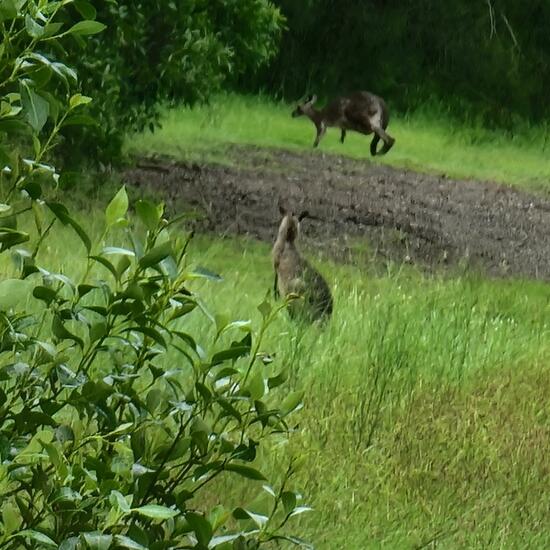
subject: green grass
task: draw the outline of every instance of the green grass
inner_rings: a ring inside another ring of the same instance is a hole
[[[523,127],[513,138],[500,132],[485,130],[479,127],[460,126],[441,116],[434,116],[425,111],[403,116],[393,115],[388,131],[396,138],[396,145],[386,157],[377,157],[376,162],[423,171],[445,174],[452,177],[491,180],[537,189],[546,189],[550,178],[550,158],[546,150],[546,134],[544,129]],[[232,144],[311,150],[315,132],[312,123],[305,118],[294,119],[289,115],[293,106],[260,97],[246,97],[231,95],[215,98],[210,105],[192,109],[182,108],[167,111],[162,122],[163,128],[153,134],[145,133],[128,137],[126,147],[129,152],[143,154],[160,153],[186,159],[201,159],[228,162],[227,145]],[[329,129],[315,154],[330,153],[370,160],[369,151],[370,138],[350,132],[343,146],[339,141],[339,129]]]
[[[280,391],[305,388],[305,406],[294,418],[293,432],[288,444],[274,445],[259,458],[267,472],[281,472],[292,456],[300,456],[301,466],[292,483],[316,511],[300,516],[296,533],[313,541],[318,549],[421,548],[546,548],[550,546],[550,509],[548,456],[550,452],[550,296],[545,283],[515,280],[489,280],[468,274],[455,277],[422,274],[410,268],[396,266],[384,274],[349,265],[340,265],[311,258],[328,280],[335,296],[335,315],[325,327],[295,325],[283,313],[270,328],[261,349],[273,355],[272,373],[286,368],[290,378]],[[218,99],[208,108],[167,112],[162,132],[129,137],[128,150],[234,163],[226,146],[231,143],[298,149],[310,147],[314,131],[308,121],[290,119],[288,106],[257,99],[232,96]],[[395,119],[390,127],[398,141],[394,150],[382,161],[455,175],[494,179],[527,186],[543,181],[550,171],[542,149],[542,137],[519,143],[488,132],[458,129],[418,114],[407,119]],[[223,282],[196,281],[192,284],[212,310],[235,319],[251,319],[257,327],[261,316],[257,309],[273,285],[268,245],[249,240],[196,237],[190,249],[190,261],[222,274]],[[68,227],[52,235],[38,262],[74,274],[83,271],[70,253],[81,245]],[[367,158],[368,139],[352,135],[344,147],[338,143],[338,131],[329,132],[316,155],[326,151]],[[254,491],[235,481],[220,482],[219,491],[240,503],[253,500],[250,509],[262,508],[260,483]],[[214,328],[197,310],[187,317],[185,330],[207,347]],[[100,226],[98,215],[85,224]],[[13,268],[0,263],[4,276]],[[205,497],[217,502],[216,492]],[[219,341],[220,350],[230,342]]]
[[[549,406],[550,305],[545,284],[522,281],[489,281],[473,277],[450,279],[427,277],[407,269],[385,276],[366,275],[360,268],[316,262],[334,290],[335,314],[326,328],[296,326],[283,314],[268,333],[263,349],[275,353],[274,371],[288,367],[290,388],[306,388],[305,407],[296,420],[297,428],[288,447],[275,448],[262,459],[270,471],[280,470],[292,454],[302,456],[303,465],[294,481],[316,511],[301,519],[300,530],[321,549],[414,548],[436,537],[444,548],[546,547],[550,542],[550,528],[544,527],[550,502],[544,491],[550,479],[547,467]],[[201,282],[196,288],[216,312],[259,323],[260,316],[254,307],[263,300],[273,280],[267,246],[250,241],[229,239],[214,241],[204,238],[194,242],[194,260],[223,275],[223,283]],[[205,337],[213,329],[197,317],[194,332]],[[222,489],[250,499],[251,494],[234,485]]]
[[[352,266],[337,265],[311,258],[328,279],[335,297],[335,313],[325,328],[297,326],[283,313],[270,328],[261,349],[274,355],[272,372],[288,369],[289,379],[280,391],[306,388],[305,407],[294,418],[295,428],[288,445],[275,445],[259,458],[268,472],[282,471],[292,455],[301,457],[301,467],[292,481],[315,511],[301,516],[295,532],[313,541],[318,549],[418,548],[435,538],[442,548],[545,548],[550,545],[548,471],[550,410],[547,397],[550,390],[550,302],[546,284],[526,281],[489,281],[469,275],[453,279],[424,275],[405,267],[380,276]],[[268,246],[251,240],[195,238],[190,249],[190,261],[222,274],[223,282],[196,281],[192,284],[211,310],[234,319],[251,319],[257,328],[261,318],[256,306],[264,300],[273,282]],[[68,227],[53,235],[39,259],[42,265],[58,266],[72,275],[82,270],[66,252],[81,246]],[[218,486],[236,502],[255,501],[249,507],[262,510],[261,483],[253,490],[235,482]],[[206,317],[196,310],[187,318],[185,329],[207,348],[214,329]],[[235,335],[217,343],[222,350]],[[216,492],[205,497],[217,502]],[[97,215],[87,225],[99,224]]]

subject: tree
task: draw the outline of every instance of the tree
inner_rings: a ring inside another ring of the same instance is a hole
[[[332,94],[365,88],[385,97],[393,108],[410,110],[428,101],[438,101],[463,119],[472,115],[487,124],[499,124],[514,128],[518,116],[539,121],[550,112],[545,94],[550,82],[550,36],[547,31],[550,21],[550,4],[541,0],[522,5],[513,0],[485,1],[452,0],[447,2],[434,2],[430,0],[401,0],[390,2],[379,0],[309,0],[305,4],[287,0],[276,0],[287,21],[288,31],[284,33],[279,54],[265,70],[260,71],[256,78],[248,77],[245,86],[250,91],[250,80],[254,80],[254,89],[265,88],[295,100],[305,93]]]
[[[119,155],[124,137],[128,131],[140,131],[148,127],[152,130],[158,123],[161,106],[205,101],[224,84],[245,72],[253,72],[275,55],[283,21],[279,11],[267,0],[227,0],[212,2],[201,0],[178,2],[170,0],[121,0],[98,2],[97,14],[84,2],[75,2],[76,8],[86,5],[86,12],[107,24],[106,31],[86,42],[86,53],[82,57],[76,44],[71,49],[71,59],[78,60],[76,67],[83,87],[97,99],[91,111],[99,123],[90,136],[90,132],[83,135],[80,129],[66,135],[78,150],[89,151],[91,142],[100,158],[107,161]]]

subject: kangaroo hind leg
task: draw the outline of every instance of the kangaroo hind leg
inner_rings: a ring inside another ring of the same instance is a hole
[[[318,146],[320,141],[324,135],[326,131],[326,127],[325,124],[320,124],[322,125],[317,126],[317,133],[313,146],[315,148]]]
[[[395,139],[385,132],[386,131],[379,126],[377,127],[373,127],[373,131],[375,135],[371,144],[371,154],[373,154],[373,143],[374,145],[374,154],[384,155],[391,149],[395,142]],[[380,139],[385,143],[379,152],[376,152],[376,145],[379,142],[376,138]],[[376,144],[374,144],[374,143],[376,139]]]
[[[376,156],[377,152],[377,147],[378,143],[380,140],[379,136],[375,134],[371,142],[370,146],[370,150],[371,156]]]

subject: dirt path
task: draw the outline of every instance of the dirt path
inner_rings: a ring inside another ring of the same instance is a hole
[[[126,183],[163,194],[172,206],[184,204],[203,211],[206,217],[197,224],[200,229],[219,233],[246,234],[268,242],[273,240],[279,219],[277,202],[280,197],[287,200],[297,209],[307,209],[314,218],[303,222],[303,236],[308,245],[325,250],[339,258],[353,261],[357,250],[362,249],[378,257],[417,263],[427,267],[443,264],[451,266],[464,261],[497,276],[510,275],[550,280],[550,200],[492,183],[457,180],[394,169],[369,162],[308,152],[304,153],[248,148],[234,148],[229,151],[235,167],[178,163],[164,159],[140,160],[138,167],[125,171],[124,176]]]

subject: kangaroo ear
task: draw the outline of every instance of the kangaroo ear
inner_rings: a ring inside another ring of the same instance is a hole
[[[298,219],[300,221],[302,221],[304,218],[309,217],[309,213],[306,209],[306,211],[303,211],[299,214]]]
[[[312,104],[313,104],[317,101],[317,97],[314,93],[313,95],[309,96],[308,102]]]
[[[281,216],[285,216],[287,212],[285,207],[280,203],[278,205]]]

